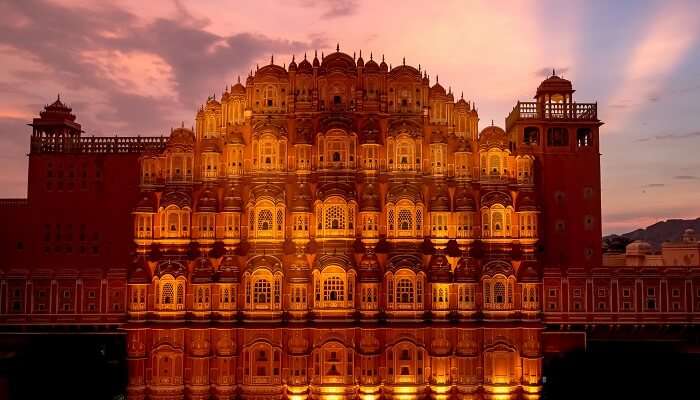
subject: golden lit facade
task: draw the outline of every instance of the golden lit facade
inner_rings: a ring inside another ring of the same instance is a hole
[[[174,128],[168,137],[83,138],[70,108],[57,99],[34,120],[29,163],[29,200],[0,201],[4,218],[28,229],[8,234],[7,265],[0,272],[2,323],[26,326],[67,323],[123,329],[127,334],[130,398],[305,399],[478,399],[539,398],[543,331],[547,323],[564,327],[574,313],[565,310],[563,271],[585,271],[600,266],[600,174],[596,104],[574,103],[571,83],[553,74],[538,86],[534,102],[518,102],[506,120],[505,130],[491,124],[479,132],[475,103],[456,97],[422,69],[403,64],[395,67],[338,52],[282,67],[271,62],[225,90],[219,99],[212,97],[196,112],[194,128]]]

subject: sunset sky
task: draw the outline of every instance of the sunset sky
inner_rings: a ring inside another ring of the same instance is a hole
[[[335,51],[336,43],[348,54],[362,51],[364,58],[385,56],[387,63],[421,64],[434,79],[477,104],[481,129],[493,122],[500,127],[517,100],[530,100],[539,82],[554,68],[574,83],[576,101],[599,103],[599,116],[605,123],[601,129],[604,233],[625,232],[663,219],[700,217],[700,2],[594,1],[473,2],[465,1],[331,1],[313,0],[281,1],[121,1],[117,2],[0,0],[0,197],[25,197],[30,128],[25,125],[59,93],[73,108],[87,135],[167,135],[171,126],[193,125],[195,110],[211,93],[219,96],[224,88],[274,56],[276,64],[289,63],[294,53],[298,61],[306,53]]]

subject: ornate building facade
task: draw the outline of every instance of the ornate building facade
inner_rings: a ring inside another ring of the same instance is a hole
[[[282,67],[271,62],[225,90],[219,101],[211,96],[197,112],[193,129],[174,128],[168,137],[85,138],[70,108],[57,99],[32,124],[28,198],[1,202],[6,261],[0,288],[1,320],[7,329],[69,324],[127,332],[130,398],[287,398],[291,399],[538,398],[540,390],[543,337],[557,337],[549,328],[615,322],[623,308],[630,322],[687,324],[697,320],[700,302],[697,261],[686,266],[659,265],[656,273],[603,265],[601,245],[599,122],[596,103],[575,103],[571,82],[553,74],[539,85],[533,102],[518,102],[506,120],[505,130],[491,124],[479,131],[475,103],[456,98],[437,81],[431,85],[426,72],[407,65],[394,67],[338,52]],[[644,307],[648,286],[658,287],[654,308]],[[671,288],[679,301],[661,300]]]

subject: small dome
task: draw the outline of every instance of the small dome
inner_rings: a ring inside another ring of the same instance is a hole
[[[430,212],[439,212],[450,211],[450,201],[449,194],[447,188],[444,184],[439,184],[434,195],[431,199],[430,204]]]
[[[379,65],[379,69],[383,72],[387,72],[388,70],[388,65],[385,63],[384,58],[382,55],[382,60],[380,64]]]
[[[215,194],[209,189],[205,189],[200,195],[199,199],[197,203],[197,211],[204,212],[216,212],[218,207],[218,201]]]
[[[631,256],[640,256],[652,254],[652,248],[651,244],[645,241],[640,240],[636,240],[626,246],[626,255]]]
[[[430,282],[436,282],[445,283],[451,281],[451,268],[446,256],[443,254],[439,253],[431,256],[429,265],[430,273]]]
[[[242,211],[242,207],[243,203],[240,194],[241,190],[237,186],[231,185],[226,190],[224,194],[223,201],[223,211],[234,212],[238,212]]]
[[[365,73],[378,73],[380,69],[379,65],[371,58],[370,59],[365,65],[364,68]]]
[[[141,197],[135,209],[135,212],[148,212],[153,213],[156,209],[155,203],[155,199],[152,193],[142,193]]]
[[[219,144],[217,140],[212,138],[202,139],[201,150],[202,152],[215,153],[221,153],[221,148],[220,150]]]
[[[499,127],[491,125],[485,128],[480,132],[479,136],[479,140],[480,144],[485,145],[498,145],[503,146],[509,141],[505,132]]]
[[[208,283],[213,281],[213,276],[214,272],[213,267],[211,262],[208,258],[204,257],[200,257],[193,262],[192,283]]]
[[[539,97],[539,95],[547,93],[568,94],[573,92],[572,84],[569,80],[562,78],[558,76],[552,70],[553,74],[549,77],[541,82],[537,89],[537,92],[535,97]]]
[[[364,61],[361,55],[361,53],[358,59],[357,58],[357,63],[356,63],[358,67],[363,67],[364,65]]]
[[[360,211],[364,211],[379,212],[381,209],[381,204],[380,197],[378,193],[374,183],[370,182],[365,185],[365,186],[361,196],[360,203]]]
[[[364,253],[360,262],[358,274],[358,277],[361,282],[380,282],[380,268],[379,263],[377,257],[375,253],[371,251]]]
[[[128,284],[149,284],[151,281],[151,277],[150,270],[144,257],[138,255],[133,261],[129,269]]]
[[[306,283],[310,281],[310,267],[305,255],[299,253],[294,259],[291,264],[288,270],[287,277],[287,281],[291,283]]]
[[[177,128],[172,131],[169,138],[169,144],[187,144],[192,145],[195,141],[195,135],[193,131],[189,129],[184,128],[180,127],[182,128]]]
[[[291,205],[290,206],[291,212],[310,212],[311,208],[312,198],[309,186],[305,183],[300,183],[291,201]]]
[[[455,113],[461,113],[459,112],[465,113],[470,111],[470,109],[468,103],[462,98],[455,103],[454,111],[455,109]]]
[[[311,64],[307,59],[305,55],[303,60],[299,63],[298,70],[298,74],[312,74],[313,72],[313,68]]]
[[[468,212],[476,212],[476,204],[474,199],[471,193],[467,188],[462,186],[457,188],[455,192],[455,211]]]
[[[480,273],[481,268],[480,267],[478,260],[472,257],[464,256],[459,259],[454,272],[454,277],[456,282],[473,282],[475,283],[479,281]]]
[[[240,82],[240,78],[239,80],[231,89],[231,95],[245,95],[246,93],[246,89]]]
[[[444,134],[440,131],[436,131],[431,133],[431,142],[432,144],[439,143],[447,143],[447,141]]]
[[[288,70],[291,71],[296,71],[297,69],[297,64],[296,64],[294,56],[293,56],[292,60],[289,64]]]
[[[535,260],[524,260],[520,265],[517,274],[517,278],[518,282],[532,283],[536,283],[540,282],[540,271],[541,269],[539,263]]]
[[[516,206],[516,212],[534,212],[538,211],[538,205],[535,198],[535,193],[523,193],[518,196]]]
[[[317,58],[317,53],[315,53],[314,58],[312,64],[314,68],[320,67],[320,63],[318,57]]]
[[[223,258],[215,275],[215,281],[223,283],[236,283],[240,281],[240,266],[238,260],[236,256],[232,254],[226,254]]]
[[[225,136],[225,140],[227,144],[244,144],[242,133],[237,129],[231,132],[230,132]]]
[[[437,82],[430,88],[429,94],[430,98],[443,98],[447,96],[445,89]]]
[[[466,152],[470,152],[472,151],[470,142],[464,139],[460,139],[457,145],[456,153],[457,152],[461,153]]]

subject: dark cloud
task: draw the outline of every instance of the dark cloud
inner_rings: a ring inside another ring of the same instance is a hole
[[[700,131],[690,131],[692,132],[678,133],[674,133],[655,135],[647,137],[636,139],[637,142],[646,142],[652,140],[668,140],[689,139],[696,138],[700,137]]]
[[[673,177],[673,178],[679,180],[700,180],[700,176],[690,175],[678,175]]]
[[[247,71],[255,60],[272,53],[286,54],[303,51],[324,44],[320,37],[306,42],[277,39],[245,32],[227,36],[220,36],[204,30],[210,20],[196,18],[179,2],[175,3],[175,18],[160,18],[148,23],[131,13],[105,2],[92,8],[68,7],[41,0],[27,0],[0,5],[0,44],[12,48],[19,54],[29,54],[44,67],[45,71],[17,71],[13,74],[18,81],[16,88],[43,80],[62,87],[63,92],[83,94],[87,91],[100,94],[95,104],[79,111],[79,118],[87,128],[96,131],[110,127],[87,126],[86,120],[127,130],[123,135],[142,130],[153,135],[155,130],[162,130],[183,118],[192,120],[196,105],[212,93],[220,93],[224,86],[233,82],[236,73]],[[136,51],[156,55],[169,64],[174,75],[176,93],[166,100],[131,93],[85,57],[85,51],[108,53],[116,51],[127,53]],[[339,2],[325,5],[339,14],[344,9]]]
[[[358,2],[355,0],[300,0],[300,4],[304,7],[323,10],[321,17],[326,18],[333,18],[346,17],[355,14],[358,8]]]
[[[553,71],[556,72],[557,75],[561,77],[562,76],[569,71],[568,67],[555,68],[549,67],[542,67],[544,68],[537,69],[533,74],[537,77],[546,77],[544,78],[551,76]]]

